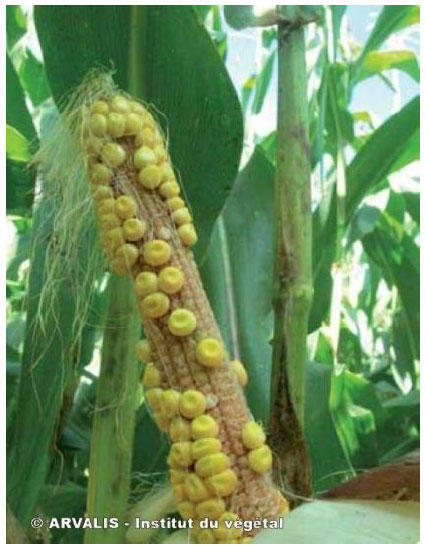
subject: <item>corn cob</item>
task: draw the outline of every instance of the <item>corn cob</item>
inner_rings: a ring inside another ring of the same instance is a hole
[[[224,519],[276,518],[287,507],[286,502],[271,480],[272,455],[261,426],[252,420],[242,389],[247,384],[247,373],[239,360],[230,360],[203,288],[191,248],[198,240],[190,211],[182,197],[161,130],[150,112],[141,104],[121,95],[107,94],[91,104],[82,119],[82,137],[87,169],[92,184],[92,196],[98,219],[100,237],[111,271],[132,278],[147,339],[139,342],[135,351],[146,366],[142,378],[146,399],[159,429],[167,433],[171,442],[169,458],[170,478],[179,512],[184,519],[219,519],[219,529],[194,529],[194,540],[201,543],[251,542],[241,529],[224,529]]]

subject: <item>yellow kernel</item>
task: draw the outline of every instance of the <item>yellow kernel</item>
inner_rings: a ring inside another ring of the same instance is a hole
[[[123,136],[125,132],[126,123],[126,119],[124,115],[120,114],[114,112],[109,114],[107,118],[107,130],[111,137],[115,138],[119,138]]]
[[[143,385],[147,388],[154,388],[160,386],[161,382],[161,374],[159,370],[155,367],[153,363],[148,363],[145,368],[142,380]]]
[[[191,451],[191,443],[186,441],[182,442],[178,442],[172,444],[168,460],[171,467],[183,467],[181,468],[189,467],[193,462]]]
[[[262,428],[259,424],[253,421],[249,421],[244,424],[242,431],[242,440],[245,447],[251,450],[261,447],[265,443],[266,437]]]
[[[199,544],[214,544],[216,539],[215,538],[213,529],[205,528],[201,529],[198,534],[197,532],[196,539]]]
[[[151,408],[154,410],[159,410],[161,407],[161,398],[163,391],[162,389],[158,388],[153,388],[145,391],[145,396],[146,400]]]
[[[173,442],[184,441],[189,441],[191,438],[191,426],[189,421],[179,416],[175,416],[171,421],[169,430],[170,437]]]
[[[216,421],[211,415],[204,414],[197,417],[192,421],[191,426],[191,432],[193,439],[212,438],[216,438],[219,432],[219,427]]]
[[[107,132],[107,119],[105,115],[99,114],[93,114],[90,118],[89,122],[89,126],[92,133],[97,137],[102,137],[106,136]]]
[[[173,484],[183,483],[187,474],[186,471],[178,470],[174,469],[170,469],[169,473],[170,477],[170,481],[172,485]]]
[[[159,275],[159,288],[165,292],[169,294],[173,294],[180,291],[183,285],[184,281],[184,275],[181,269],[177,267],[167,267],[162,269]]]
[[[224,513],[225,509],[225,504],[223,500],[219,498],[211,498],[197,504],[195,508],[195,512],[198,518],[201,519],[205,518],[212,519],[217,519]]]
[[[127,267],[123,262],[116,259],[114,259],[109,263],[111,271],[121,276],[127,274],[128,271]]]
[[[162,197],[166,199],[169,199],[177,196],[180,194],[180,190],[179,186],[177,182],[173,180],[170,180],[165,182],[161,184],[159,188],[159,192]]]
[[[195,353],[197,361],[202,365],[208,367],[217,367],[222,365],[225,355],[225,351],[222,343],[214,338],[205,338],[199,342],[196,348],[196,352]]]
[[[177,232],[180,239],[182,243],[186,246],[193,246],[197,241],[197,236],[194,225],[190,223],[186,223],[178,227]]]
[[[92,115],[93,114],[97,114],[106,115],[109,113],[109,109],[108,105],[105,101],[101,100],[97,100],[99,101],[94,102],[91,108]]]
[[[188,208],[184,207],[176,210],[172,213],[172,219],[175,223],[177,225],[182,225],[191,222],[192,218]]]
[[[180,392],[172,389],[164,390],[162,397],[162,409],[161,409],[163,413],[166,417],[171,418],[177,414],[179,410]]]
[[[128,101],[125,97],[118,95],[111,100],[110,106],[111,110],[115,113],[121,113],[126,114],[130,112],[130,106]]]
[[[141,303],[141,310],[142,314],[150,318],[158,318],[166,314],[169,308],[170,302],[168,296],[163,293],[159,292],[155,292],[150,294],[144,298]]]
[[[101,229],[107,231],[105,230],[112,229],[118,227],[120,227],[121,223],[121,222],[118,217],[114,214],[104,214],[99,216],[99,225]]]
[[[160,162],[165,161],[167,158],[167,153],[162,143],[158,143],[160,144],[155,145],[154,150],[154,154],[155,152],[158,162]]]
[[[155,411],[153,416],[156,423],[159,429],[163,432],[168,433],[169,425],[169,419],[162,414],[161,412],[157,411]]]
[[[234,373],[241,387],[245,387],[247,385],[248,381],[248,376],[246,371],[242,363],[238,360],[234,360],[230,362],[230,367],[231,369]]]
[[[251,469],[258,473],[263,473],[271,469],[272,463],[272,453],[270,449],[267,445],[262,445],[262,446],[248,453],[248,459],[249,465]]]
[[[123,164],[126,158],[126,154],[124,149],[119,144],[115,143],[107,143],[102,147],[101,156],[104,163],[112,168],[116,168]]]
[[[129,106],[132,112],[133,112],[137,113],[141,115],[145,115],[146,111],[146,110],[139,102],[132,100],[129,101]]]
[[[206,480],[207,487],[211,490],[211,492],[217,496],[224,497],[231,495],[235,490],[238,484],[238,479],[234,471],[230,469],[227,469],[222,472],[214,475]]]
[[[250,545],[253,541],[253,538],[251,537],[244,537],[240,539],[240,543],[242,544],[246,544],[250,543]]]
[[[101,151],[103,145],[103,141],[99,138],[94,136],[90,136],[86,139],[85,146],[87,153],[94,155],[98,155]]]
[[[158,266],[163,264],[169,261],[171,256],[171,249],[170,245],[166,242],[162,240],[157,239],[149,242],[144,245],[142,250],[143,256],[146,262],[150,265],[154,266]]]
[[[136,346],[136,353],[141,362],[147,362],[151,361],[152,357],[150,344],[149,344],[148,340],[144,339],[139,341]]]
[[[146,231],[147,226],[145,222],[139,219],[126,219],[123,224],[123,233],[126,240],[132,242],[140,240],[142,238]]]
[[[155,134],[152,128],[148,127],[145,127],[141,132],[136,135],[135,140],[135,144],[138,148],[141,145],[145,145],[151,147],[155,146]]]
[[[137,204],[135,200],[132,196],[128,195],[122,195],[116,199],[115,209],[116,213],[120,219],[125,220],[131,218],[136,215],[137,211]]]
[[[143,119],[141,115],[136,113],[131,113],[126,116],[125,121],[125,135],[134,135],[138,134],[141,130],[143,126]]]
[[[121,260],[128,267],[132,266],[137,262],[138,256],[138,250],[133,244],[126,243],[118,248],[115,254],[116,259]]]
[[[192,443],[191,452],[195,461],[205,456],[218,453],[222,447],[220,440],[215,438],[202,438],[204,439],[199,439]]]
[[[230,462],[228,456],[222,452],[208,455],[197,460],[195,468],[196,469],[196,473],[202,477],[210,477],[223,471],[229,468]]]
[[[161,173],[161,181],[164,182],[175,179],[175,175],[173,170],[171,166],[168,162],[165,162],[161,164],[159,168]]]
[[[160,185],[160,172],[158,166],[152,164],[147,166],[140,171],[138,175],[138,180],[141,185],[148,189],[152,190]]]
[[[113,176],[112,171],[108,167],[101,163],[96,163],[92,168],[90,173],[91,179],[94,184],[108,184],[111,180]]]
[[[146,146],[142,146],[135,151],[134,156],[134,164],[136,168],[140,170],[152,164],[155,164],[157,161],[156,155],[152,149]]]
[[[122,229],[119,227],[115,227],[117,228],[111,229],[105,233],[105,248],[112,253],[116,251],[120,246],[124,244],[124,240],[123,233]]]
[[[189,501],[185,501],[178,503],[177,508],[177,509],[179,513],[183,519],[189,519],[194,517],[195,513],[195,507],[193,503]]]
[[[173,335],[183,337],[192,334],[196,327],[196,318],[194,314],[189,310],[182,308],[173,311],[170,316],[168,320],[168,327],[170,331]]]
[[[112,189],[109,186],[105,185],[95,185],[97,186],[93,186],[93,189],[92,196],[94,200],[100,200],[112,198],[114,197]]]
[[[215,529],[215,536],[219,541],[224,542],[230,542],[234,539],[237,539],[242,536],[243,532],[241,528],[239,529],[233,526],[228,527],[225,522],[234,522],[238,520],[237,514],[230,512],[225,512],[220,516],[219,520],[219,524],[217,529]]]
[[[185,492],[189,500],[193,502],[199,502],[205,500],[211,496],[210,492],[205,485],[198,475],[191,473],[186,476],[184,483]]]
[[[166,203],[167,207],[173,212],[174,211],[182,208],[186,205],[185,204],[184,200],[180,197],[176,196],[167,200]]]
[[[290,510],[289,503],[285,497],[283,496],[279,490],[276,490],[279,506],[279,515],[283,515],[289,512]]]
[[[185,500],[187,497],[183,483],[173,483],[172,486],[173,491],[175,498],[177,502],[181,502]]]
[[[153,293],[158,290],[158,279],[156,274],[148,271],[143,271],[138,274],[135,280],[135,289],[136,293],[140,296],[145,296]]]
[[[180,411],[183,416],[191,419],[196,417],[205,412],[206,408],[206,399],[203,393],[197,390],[187,390],[182,394],[180,404]]]
[[[99,216],[101,216],[107,214],[114,214],[115,212],[115,201],[112,197],[112,199],[104,199],[98,202],[97,207],[97,212]]]

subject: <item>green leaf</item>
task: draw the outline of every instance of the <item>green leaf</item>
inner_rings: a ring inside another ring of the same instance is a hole
[[[262,109],[263,105],[270,83],[273,71],[277,51],[273,50],[268,56],[265,63],[256,79],[255,89],[255,93],[253,103],[252,110],[254,114],[258,114]]]
[[[50,96],[50,91],[45,72],[43,63],[36,58],[30,49],[27,48],[25,55],[19,69],[19,75],[21,83],[28,94],[34,106],[36,107]]]
[[[27,23],[26,18],[22,10],[21,6],[17,5],[6,5],[6,27],[7,49],[10,52],[13,47],[16,43],[25,33],[27,29]]]
[[[415,53],[411,50],[397,50],[393,51],[388,50],[384,51],[370,51],[364,58],[357,77],[358,82],[376,74],[391,69],[398,69],[404,72],[413,78],[418,83],[420,79],[420,71],[418,61]]]
[[[6,124],[6,154],[9,159],[20,162],[28,162],[32,157],[29,149],[29,145],[27,139],[14,128]]]
[[[237,172],[242,145],[242,117],[238,99],[227,72],[210,37],[192,6],[36,6],[35,21],[51,89],[55,100],[59,100],[80,82],[90,69],[102,67],[115,69],[114,79],[121,88],[153,104],[161,115],[160,122],[168,127],[171,158],[181,177],[183,187],[192,208],[199,235],[198,255],[202,255],[207,245],[214,222],[223,206]]]
[[[14,128],[18,131],[29,141],[36,139],[36,134],[34,126],[26,105],[24,93],[15,70],[9,56],[6,54],[6,123]]]

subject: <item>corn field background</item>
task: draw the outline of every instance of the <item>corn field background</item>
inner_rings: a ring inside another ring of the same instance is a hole
[[[270,416],[274,274],[274,194],[276,147],[277,28],[250,27],[255,16],[249,6],[7,6],[7,132],[6,169],[7,234],[6,391],[8,508],[32,542],[83,543],[83,529],[27,530],[31,517],[83,517],[86,511],[90,447],[100,369],[104,331],[123,331],[108,281],[106,273],[87,273],[87,260],[93,234],[89,226],[76,254],[77,265],[59,267],[55,305],[47,309],[41,299],[49,283],[45,270],[46,249],[54,244],[51,222],[61,200],[51,189],[46,197],[31,160],[59,114],[63,101],[91,69],[112,69],[119,87],[154,105],[169,136],[171,155],[182,179],[200,238],[195,251],[204,284],[229,349],[245,363],[249,377],[247,397],[255,418],[267,427]],[[419,79],[419,6],[362,6],[366,21],[363,40],[359,43],[351,29],[357,6],[322,6],[316,22],[306,26],[313,239],[312,254],[314,295],[309,319],[304,432],[312,471],[313,494],[318,496],[370,469],[377,468],[417,451],[420,445],[419,342],[420,318]],[[137,387],[136,422],[128,451],[131,455],[130,501],[136,501],[166,478],[167,438],[158,432],[145,406],[142,387]],[[115,441],[99,442],[106,454]],[[33,336],[41,318],[43,329]],[[170,532],[156,533],[159,540]]]

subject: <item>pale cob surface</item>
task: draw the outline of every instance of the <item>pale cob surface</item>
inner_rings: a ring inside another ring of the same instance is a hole
[[[202,484],[209,486],[203,498],[189,499],[183,483],[171,480],[180,512],[185,517],[220,519],[237,519],[276,518],[286,508],[286,502],[271,481],[269,459],[270,451],[261,441],[248,447],[242,436],[243,428],[253,421],[242,389],[226,352],[217,366],[205,366],[196,359],[196,346],[205,338],[214,339],[220,348],[225,348],[220,332],[202,285],[197,267],[188,245],[194,244],[196,236],[187,212],[176,211],[168,200],[180,193],[160,128],[145,107],[127,98],[110,94],[101,98],[83,112],[83,145],[86,154],[88,173],[92,176],[94,202],[99,215],[101,241],[105,246],[111,269],[124,276],[131,275],[135,281],[140,272],[159,274],[166,267],[175,266],[183,276],[183,285],[178,292],[167,293],[163,314],[154,318],[141,307],[141,315],[149,346],[149,357],[145,350],[144,359],[149,359],[152,377],[149,390],[176,390],[180,395],[187,390],[196,390],[205,396],[207,405],[204,413],[215,420],[219,428],[217,436],[221,443],[221,450],[229,460],[229,466],[219,468],[220,472],[231,469],[238,481],[231,493],[219,498],[209,484],[210,475],[201,478]],[[119,246],[111,244],[111,226],[116,225],[115,237],[120,236],[120,229],[128,218],[143,221],[144,233],[139,239],[126,242],[131,244],[130,256],[120,257]],[[197,327],[186,336],[176,336],[171,333],[168,323],[170,314],[180,308],[193,313]],[[166,242],[170,247],[170,256],[158,265],[153,265],[144,258],[144,245],[155,240]],[[195,529],[195,539],[199,542],[249,542],[241,530],[224,535],[214,530],[207,534]],[[168,419],[163,406],[156,407],[153,412],[159,428],[168,433],[170,422],[174,416],[184,417],[179,410]],[[194,510],[204,500],[216,499],[227,515],[213,511],[202,516]],[[123,196],[132,197],[136,208],[127,216],[123,211],[117,224],[118,198]],[[197,461],[188,459],[188,464],[178,467],[170,457],[175,475],[183,478],[194,473]],[[98,183],[95,174],[99,167],[109,164],[111,172],[107,182]],[[151,177],[147,184],[140,182],[140,172],[150,165]],[[120,135],[122,127],[112,124],[113,138],[109,129],[109,121],[122,123],[129,128]],[[104,144],[116,144],[110,163]],[[141,165],[135,167],[135,153],[144,147]],[[181,220],[185,222],[188,240],[178,234]],[[265,461],[256,460],[255,453],[261,451]],[[135,296],[142,303],[145,297]]]

